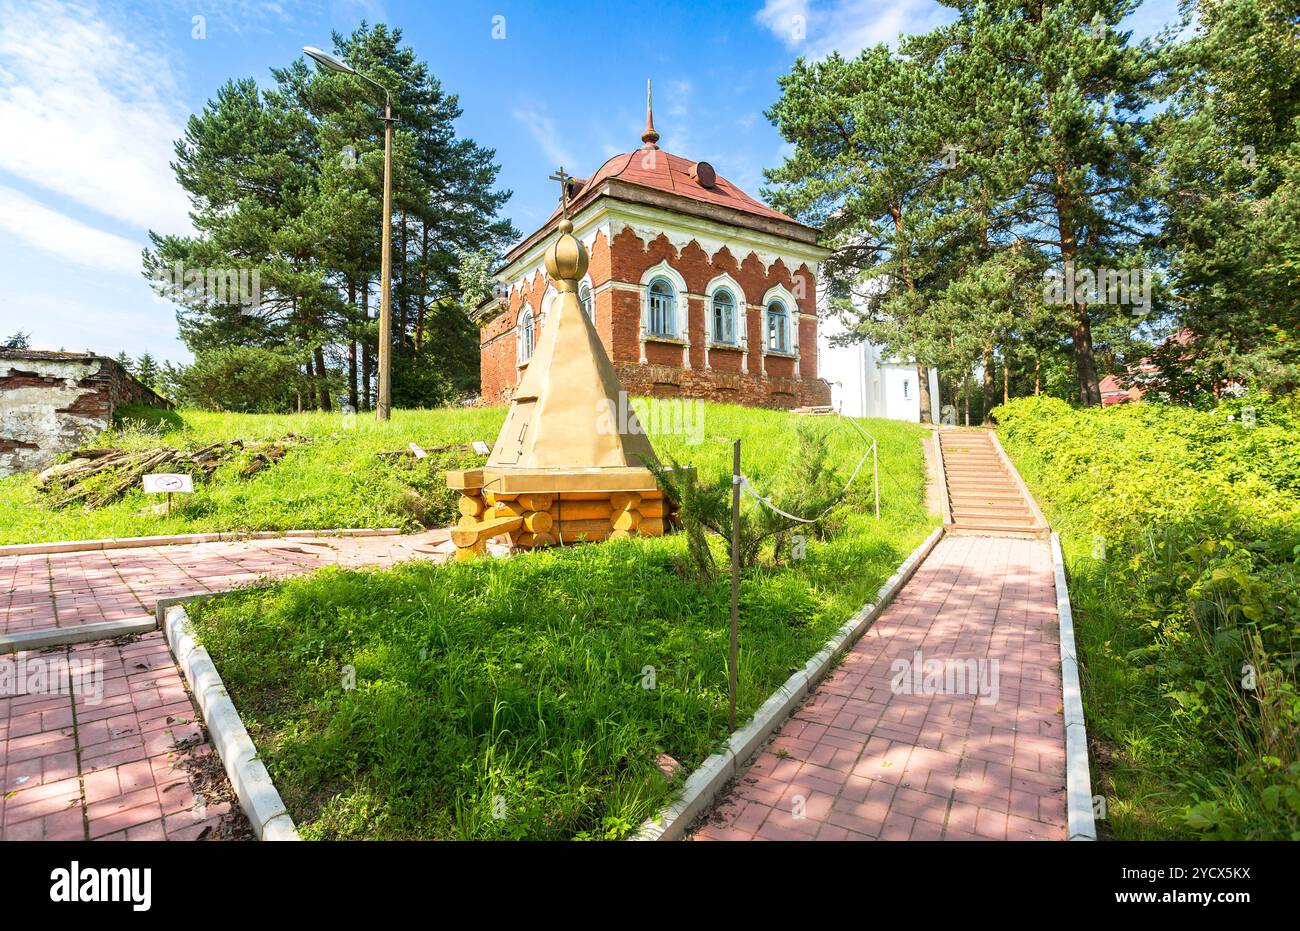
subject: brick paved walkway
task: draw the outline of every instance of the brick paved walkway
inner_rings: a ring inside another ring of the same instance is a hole
[[[196,839],[247,835],[247,827],[211,746],[161,632],[131,637],[0,656],[0,840]],[[265,577],[293,575],[329,565],[384,566],[410,559],[446,559],[434,547],[448,538],[445,530],[415,535],[362,538],[279,538],[0,558],[0,634],[153,616],[157,598],[226,590]]]
[[[831,674],[825,678],[720,803],[693,839],[846,840],[1066,839],[1065,756],[1055,590],[1048,544],[1035,540],[950,535],[942,539],[894,601]],[[986,688],[963,688],[957,669],[975,674]],[[930,660],[953,672],[940,681]]]
[[[0,705],[0,840],[187,839],[230,836],[247,829],[216,758],[204,759],[212,750],[161,632],[151,632],[129,643],[100,642],[0,657],[0,676],[11,676]],[[58,681],[59,686],[35,677],[47,674]]]
[[[157,598],[225,590],[265,577],[280,577],[335,564],[347,566],[389,565],[412,558],[439,558],[433,547],[448,537],[445,530],[412,535],[369,537],[298,537],[0,557],[0,635],[152,616]]]

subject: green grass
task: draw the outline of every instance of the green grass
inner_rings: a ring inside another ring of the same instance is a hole
[[[440,566],[410,564],[387,572],[327,570],[264,588],[234,593],[194,608],[193,619],[296,822],[307,838],[611,839],[626,836],[673,794],[653,762],[661,752],[695,768],[726,738],[729,582],[696,585],[679,573],[685,542],[677,535],[543,551],[510,558]],[[833,538],[808,542],[806,559],[781,568],[761,563],[741,581],[739,707],[742,722],[874,592],[937,522],[924,508],[923,431],[908,424],[866,421],[881,445],[882,520],[870,515],[870,477],[858,480]],[[794,449],[794,416],[710,404],[703,443],[692,447],[678,436],[654,437],[657,450],[713,474],[729,468],[730,438],[742,438],[746,473],[760,486],[779,472]],[[833,458],[845,479],[863,451],[861,438],[845,423],[827,418]],[[349,668],[355,672],[355,688],[343,688]]]
[[[1075,411],[1060,401],[1023,398],[997,410],[1002,440],[1061,535],[1074,612],[1096,792],[1108,802],[1102,836],[1132,840],[1181,838],[1300,839],[1300,711],[1296,673],[1300,632],[1300,422],[1295,408],[1257,396],[1204,412],[1155,404]],[[1253,688],[1242,684],[1247,664],[1257,672]]]
[[[376,456],[380,452],[405,450],[413,440],[428,449],[480,439],[492,443],[503,419],[504,408],[395,411],[389,424],[379,424],[372,415],[359,414],[348,420],[341,414],[262,415],[180,411],[180,423],[159,434],[128,417],[123,427],[104,434],[92,444],[144,448],[166,445],[191,450],[225,440],[275,440],[291,432],[312,439],[310,444],[292,448],[284,459],[247,480],[238,477],[240,462],[221,468],[210,483],[195,482],[195,494],[176,497],[171,516],[154,514],[148,509],[160,500],[135,489],[104,508],[52,508],[29,472],[0,479],[0,544],[219,531],[246,531],[394,526],[410,531],[423,523],[442,526],[454,519],[454,497],[445,487],[445,470],[482,463],[484,459],[462,452],[419,461],[393,461]]]

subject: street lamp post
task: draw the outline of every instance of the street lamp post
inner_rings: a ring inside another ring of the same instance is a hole
[[[391,417],[391,311],[390,297],[391,287],[391,192],[392,128],[394,120],[391,105],[391,93],[387,88],[333,56],[317,48],[304,46],[304,53],[329,70],[354,75],[383,91],[385,98],[382,253],[381,258],[381,295],[378,348],[378,395],[376,403],[377,419],[386,421]]]

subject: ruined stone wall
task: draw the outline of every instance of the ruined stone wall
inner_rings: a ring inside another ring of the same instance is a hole
[[[101,356],[31,351],[0,351],[0,476],[44,466],[57,455],[77,447],[111,424],[115,409],[125,404],[137,403],[170,408],[171,404],[133,378],[115,361]]]

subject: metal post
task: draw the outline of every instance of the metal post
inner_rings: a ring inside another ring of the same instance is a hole
[[[738,666],[738,597],[740,562],[740,553],[741,443],[738,438],[733,445],[733,484],[731,562],[731,612],[729,666],[729,711],[728,724],[730,733],[734,733],[736,725],[736,713]]]
[[[391,225],[392,124],[391,97],[386,94],[385,118],[385,152],[383,186],[383,213],[381,275],[381,298],[378,345],[378,395],[376,407],[377,419],[383,421],[390,420],[391,375]]]

